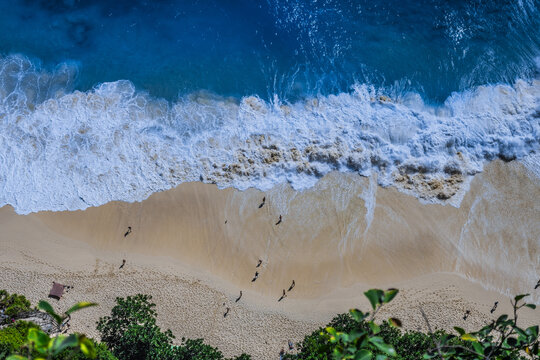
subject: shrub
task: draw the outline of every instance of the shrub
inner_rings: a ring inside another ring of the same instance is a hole
[[[90,358],[86,355],[79,349],[69,349],[62,352],[58,355],[54,357],[54,360],[86,360]],[[98,343],[93,340],[91,340],[94,345],[94,347],[96,354],[95,360],[118,360],[108,349],[106,345],[101,343]]]
[[[149,360],[170,358],[173,353],[172,344],[173,334],[169,331],[162,332],[156,324],[156,317],[155,304],[150,302],[151,296],[139,294],[135,296],[128,296],[126,299],[122,298],[116,298],[117,305],[112,309],[111,316],[101,317],[97,324],[97,330],[100,332],[102,341],[106,343],[113,353],[120,359],[134,359]]]
[[[31,303],[22,295],[14,294],[10,294],[5,290],[0,290],[0,314],[3,314],[9,318],[16,318],[19,314],[27,312],[31,310]],[[0,321],[1,324],[1,318]]]
[[[182,338],[182,345],[176,347],[172,343],[174,336],[170,330],[162,332],[156,323],[157,314],[154,309],[156,305],[151,302],[151,296],[139,294],[135,296],[116,299],[117,305],[112,309],[111,316],[101,317],[97,324],[97,329],[100,333],[102,341],[107,344],[113,353],[120,359],[161,360],[219,360],[224,359],[223,354],[214,347],[204,344],[202,339],[191,340]],[[250,356],[242,354],[236,360],[249,360]]]
[[[74,349],[78,349],[84,353],[88,358],[94,359],[96,356],[96,351],[94,347],[94,343],[84,335],[79,334],[63,335],[59,335],[52,337],[38,327],[31,327],[27,326],[27,331],[26,340],[23,345],[14,351],[27,354],[25,356],[13,354],[8,357],[7,360],[30,360],[34,357],[41,360],[45,358],[49,360],[57,359],[64,352]],[[40,301],[38,307],[49,314],[59,326],[65,319],[69,318],[72,313],[91,306],[95,306],[97,304],[86,302],[79,302],[66,311],[63,315],[57,314],[49,303],[45,301]],[[12,325],[7,328],[13,328]]]
[[[285,355],[284,359],[321,360],[336,360],[349,359],[376,360],[392,358],[398,360],[439,359],[463,360],[492,359],[516,360],[521,359],[540,359],[540,351],[539,326],[534,326],[524,329],[517,326],[518,310],[524,307],[535,309],[535,305],[521,302],[528,295],[519,295],[514,298],[513,318],[503,315],[478,331],[467,333],[461,328],[456,327],[457,336],[443,331],[424,333],[413,331],[404,332],[394,326],[399,324],[399,320],[392,319],[379,325],[373,323],[373,314],[363,313],[358,310],[351,310],[349,314],[338,315],[328,325],[325,331],[321,328],[306,337],[298,345],[299,353]],[[385,292],[378,290],[371,290],[366,293],[375,313],[385,303],[390,301]],[[429,320],[423,314],[429,327]]]
[[[5,359],[10,354],[17,351],[25,344],[29,328],[39,328],[36,324],[29,322],[22,321],[18,321],[13,324],[0,330],[0,359]]]

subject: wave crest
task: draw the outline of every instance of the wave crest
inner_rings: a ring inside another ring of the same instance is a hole
[[[354,171],[364,176],[377,171],[379,185],[394,185],[427,201],[448,202],[457,206],[470,176],[482,170],[484,163],[497,157],[510,160],[538,151],[540,135],[540,80],[518,81],[513,85],[482,86],[450,96],[442,106],[432,107],[423,103],[419,95],[411,93],[393,100],[368,85],[356,84],[350,93],[316,97],[290,104],[281,102],[277,97],[270,103],[255,96],[234,99],[201,92],[184,97],[172,104],[136,90],[133,84],[125,80],[102,84],[87,92],[67,92],[77,72],[66,65],[49,74],[27,64],[19,57],[0,58],[0,169],[0,205],[11,204],[19,214],[43,210],[72,210],[101,205],[112,200],[141,201],[152,193],[171,188],[183,182],[203,180],[224,187],[268,189],[279,183],[287,182],[299,190],[313,186],[320,177],[331,171]]]

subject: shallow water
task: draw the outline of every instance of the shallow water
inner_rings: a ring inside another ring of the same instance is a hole
[[[449,202],[457,207],[469,178],[494,158],[517,159],[538,151],[540,140],[540,19],[539,1],[340,1],[332,0],[247,2],[185,1],[46,1],[0,1],[0,188],[0,204],[12,204],[18,212],[77,209],[100,205],[112,200],[138,201],[183,182],[200,180],[226,187],[267,189],[288,181],[296,190],[311,187],[325,174],[334,170],[378,175],[379,184],[397,186],[427,201]]]

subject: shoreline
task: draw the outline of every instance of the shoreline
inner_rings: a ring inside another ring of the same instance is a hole
[[[400,317],[407,329],[423,329],[423,321],[416,307],[421,304],[436,328],[479,327],[490,318],[489,311],[495,299],[501,300],[507,296],[481,287],[504,288],[516,294],[533,287],[532,277],[540,272],[540,225],[535,222],[539,214],[540,183],[520,163],[495,161],[474,178],[460,208],[420,203],[417,199],[393,189],[370,185],[373,180],[355,175],[333,173],[326,176],[311,190],[296,192],[286,185],[264,193],[252,189],[242,192],[199,183],[186,183],[172,190],[155,194],[141,203],[115,202],[82,211],[18,215],[8,206],[0,208],[0,222],[4,231],[0,234],[0,288],[25,294],[34,304],[48,294],[50,283],[56,281],[76,286],[57,304],[62,308],[81,300],[98,302],[102,306],[84,311],[74,317],[71,330],[95,335],[95,322],[99,316],[108,315],[116,297],[145,293],[155,296],[160,326],[172,330],[177,337],[201,337],[230,356],[245,352],[257,359],[272,359],[289,340],[297,341],[338,314],[352,307],[369,308],[361,292],[374,287],[399,287],[402,291],[381,315]],[[287,289],[294,278],[296,285],[283,302],[277,302],[283,288]],[[258,259],[263,260],[258,281],[251,283]],[[532,311],[521,319],[538,323],[540,314]],[[496,315],[509,311],[508,301],[501,301]],[[466,308],[472,312],[466,324],[461,318]],[[129,225],[134,229],[127,237],[122,236]],[[239,303],[234,302],[241,289],[244,295]],[[232,313],[224,319],[223,313],[228,305]],[[123,258],[127,260],[125,268],[118,270]],[[263,208],[258,207],[264,195],[267,199]],[[275,225],[279,215],[283,215],[283,223]]]

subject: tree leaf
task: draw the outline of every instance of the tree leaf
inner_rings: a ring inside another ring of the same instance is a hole
[[[373,356],[373,355],[370,351],[363,349],[362,349],[355,354],[354,360],[371,360]]]
[[[79,339],[80,343],[79,346],[81,351],[88,357],[92,359],[96,358],[96,353],[94,345],[92,341],[83,335]]]
[[[525,297],[529,296],[531,294],[523,294],[515,296],[514,300],[517,302]]]
[[[371,321],[372,322],[368,322],[368,326],[369,326],[373,334],[378,334],[381,330],[379,326],[373,322]]]
[[[96,303],[86,302],[79,302],[73,306],[64,313],[67,315],[69,315],[74,312],[88,307],[97,306],[97,304]]]
[[[478,342],[473,342],[472,345],[476,352],[481,355],[484,355],[484,349],[480,343]]]
[[[539,326],[537,325],[529,327],[525,331],[525,333],[535,338],[538,337],[539,330]]]
[[[352,316],[355,321],[359,322],[363,321],[365,317],[363,312],[357,309],[351,309],[349,312],[351,316]]]
[[[326,330],[327,333],[333,336],[336,336],[336,332],[337,334],[336,330],[332,327],[327,327]]]
[[[396,356],[396,352],[394,348],[390,345],[385,343],[383,339],[380,337],[371,337],[370,339],[369,337],[369,342],[376,346],[378,349],[390,356]]]
[[[531,308],[532,309],[536,309],[536,305],[534,304],[525,304],[525,306]]]
[[[478,340],[474,335],[470,334],[465,334],[460,337],[460,338],[465,341],[470,341],[477,342]]]
[[[383,301],[384,303],[388,303],[398,294],[399,290],[398,289],[390,288],[392,289],[388,289],[385,293],[384,291]]]
[[[44,311],[53,317],[59,326],[63,322],[63,318],[55,312],[53,308],[47,301],[41,300],[38,304],[38,308]]]
[[[400,320],[396,318],[389,318],[389,320],[388,320],[390,324],[391,325],[395,327],[402,327],[402,323],[401,320]]]
[[[19,355],[10,355],[10,356],[5,359],[7,360],[27,360],[27,358]]]
[[[459,327],[454,327],[454,329],[458,332],[460,336],[464,335],[466,333],[464,329]]]
[[[379,305],[380,304],[383,297],[384,293],[382,290],[378,289],[371,289],[366,292],[363,294],[367,297],[371,304],[373,309],[376,309],[377,305]]]
[[[29,342],[31,342],[35,344],[36,350],[42,349],[46,349],[49,345],[51,339],[50,338],[46,333],[40,330],[35,328],[31,328],[28,332],[27,338]]]
[[[77,335],[73,334],[72,334],[67,337],[60,339],[54,343],[52,351],[53,351],[53,355],[57,355],[61,352],[67,348],[71,347],[75,347],[79,344],[78,337]]]

